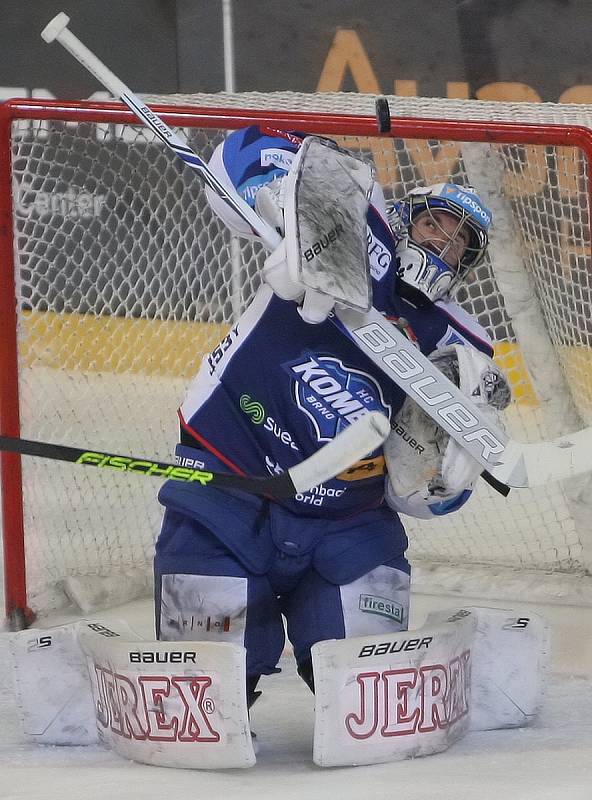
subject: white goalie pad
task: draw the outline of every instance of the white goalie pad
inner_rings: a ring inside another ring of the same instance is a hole
[[[123,622],[85,621],[44,631],[24,631],[13,636],[11,645],[16,691],[24,734],[28,740],[46,744],[79,745],[100,742],[125,758],[142,763],[169,767],[203,769],[247,767],[255,763],[246,702],[245,649],[239,645],[213,642],[159,642],[143,640]]]
[[[374,171],[372,165],[326,140],[307,136],[300,147],[285,181],[284,212],[288,272],[294,284],[300,284],[326,298],[331,305],[336,301],[345,306],[367,312],[371,306],[371,287],[367,238],[366,216],[374,178]],[[314,301],[323,304],[322,297]]]
[[[507,610],[467,608],[441,612],[429,616],[423,628],[409,632],[317,643],[312,649],[316,693],[314,745],[314,762],[321,766],[339,766],[369,764],[394,761],[441,752],[466,734],[469,729],[481,730],[525,725],[535,717],[541,701],[543,665],[548,647],[546,627],[540,618]]]
[[[86,745],[98,743],[98,736],[85,655],[78,641],[75,623],[44,630],[28,629],[10,635],[9,649],[13,673],[16,703],[19,711],[22,733],[28,742],[52,745]]]
[[[129,641],[82,624],[79,629],[79,639],[87,657],[98,730],[100,740],[123,757],[143,763],[168,767],[202,769],[248,767],[255,763],[246,703],[245,678],[246,650],[240,645],[214,642],[179,642]]]
[[[545,681],[550,661],[550,634],[547,622],[541,616],[519,609],[508,610],[485,608],[473,608],[477,618],[477,628],[472,649],[472,662],[473,672],[472,685],[471,730],[488,730],[529,725],[536,719],[544,696]]]

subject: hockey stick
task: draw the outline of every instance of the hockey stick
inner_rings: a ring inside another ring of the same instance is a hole
[[[589,472],[592,467],[592,427],[554,441],[534,444],[521,444],[509,438],[499,426],[491,423],[471,401],[450,381],[394,326],[389,323],[374,309],[365,314],[349,309],[338,309],[332,318],[336,325],[387,375],[476,460],[497,482],[515,487],[535,486]],[[148,128],[180,157],[249,224],[268,249],[272,250],[282,242],[279,234],[263,221],[239,195],[221,184],[202,159],[98,59],[67,27],[70,18],[63,11],[49,23],[41,34],[46,42],[58,41],[110,91],[124,102]]]
[[[130,472],[193,483],[200,485],[241,490],[249,493],[279,497],[290,497],[309,490],[333,478],[379,447],[390,432],[390,425],[386,416],[375,411],[360,417],[311,456],[279,475],[261,477],[221,473],[179,466],[136,456],[124,456],[102,451],[93,451],[55,444],[0,436],[0,450],[124,472]]]

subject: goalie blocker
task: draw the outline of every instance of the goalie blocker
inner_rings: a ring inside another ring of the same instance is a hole
[[[523,726],[533,721],[540,706],[548,645],[548,630],[542,618],[519,610],[465,608],[431,614],[422,629],[393,634],[320,642],[312,647],[316,693],[314,760],[320,766],[355,765],[394,761],[442,751],[470,731]],[[77,745],[100,742],[125,758],[152,765],[200,769],[247,767],[255,763],[246,703],[245,650],[238,645],[214,642],[157,642],[141,640],[124,622],[85,621],[47,630],[27,630],[11,636],[11,652],[23,732],[28,741],[46,744]]]

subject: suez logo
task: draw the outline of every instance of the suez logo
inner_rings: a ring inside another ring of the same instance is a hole
[[[263,425],[263,429],[271,433],[278,440],[295,451],[299,452],[299,448],[294,441],[290,433],[282,429],[271,416],[267,416],[263,405],[252,399],[250,395],[246,394],[242,394],[239,400],[239,404],[242,412],[249,416],[254,425]]]
[[[406,340],[399,342],[378,322],[372,322],[357,328],[348,328],[349,333],[362,343],[364,351],[368,353],[373,360],[380,361],[396,376],[395,380],[406,392],[429,406],[437,416],[443,420],[447,431],[451,429],[461,434],[464,441],[469,444],[475,443],[471,451],[480,446],[479,458],[487,462],[491,457],[504,452],[507,444],[491,430],[483,425],[480,421],[465,404],[459,392],[456,396],[446,389],[442,391],[438,378],[427,373],[427,369],[416,359],[413,351],[415,347]]]
[[[158,462],[122,456],[86,451],[79,456],[74,463],[92,465],[102,468],[114,469],[119,471],[136,472],[148,475],[188,482],[198,482],[205,486],[214,479],[213,473],[204,470],[166,464]]]

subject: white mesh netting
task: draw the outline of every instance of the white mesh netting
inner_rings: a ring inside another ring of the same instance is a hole
[[[212,349],[249,300],[257,284],[262,252],[256,245],[233,239],[211,214],[198,179],[138,125],[77,120],[74,112],[69,123],[21,117],[12,123],[12,167],[17,298],[19,384],[22,437],[170,460],[177,436],[175,410],[204,353]],[[517,440],[536,441],[592,423],[589,188],[587,155],[568,143],[554,146],[524,142],[510,146],[443,141],[432,128],[429,139],[339,137],[338,126],[330,131],[345,145],[373,158],[388,197],[400,196],[414,186],[446,180],[471,181],[496,213],[491,255],[459,299],[487,327],[496,344],[496,357],[512,378],[515,400],[507,415],[508,430]],[[104,576],[117,583],[139,570],[148,579],[153,542],[159,528],[158,484],[149,479],[24,458],[23,503],[29,602],[36,610],[51,607],[63,599],[59,586],[67,577]],[[552,485],[536,490],[515,491],[505,500],[483,484],[466,510],[428,525],[408,520],[412,559],[434,576],[433,563],[584,575],[591,565],[587,478],[572,486]],[[484,129],[499,120],[577,125],[592,123],[589,107],[492,103],[391,97],[393,115],[482,121]],[[375,98],[365,95],[217,95],[150,99],[211,107],[294,109],[305,112],[373,115]],[[187,118],[184,126],[191,146],[206,159],[226,132]]]

